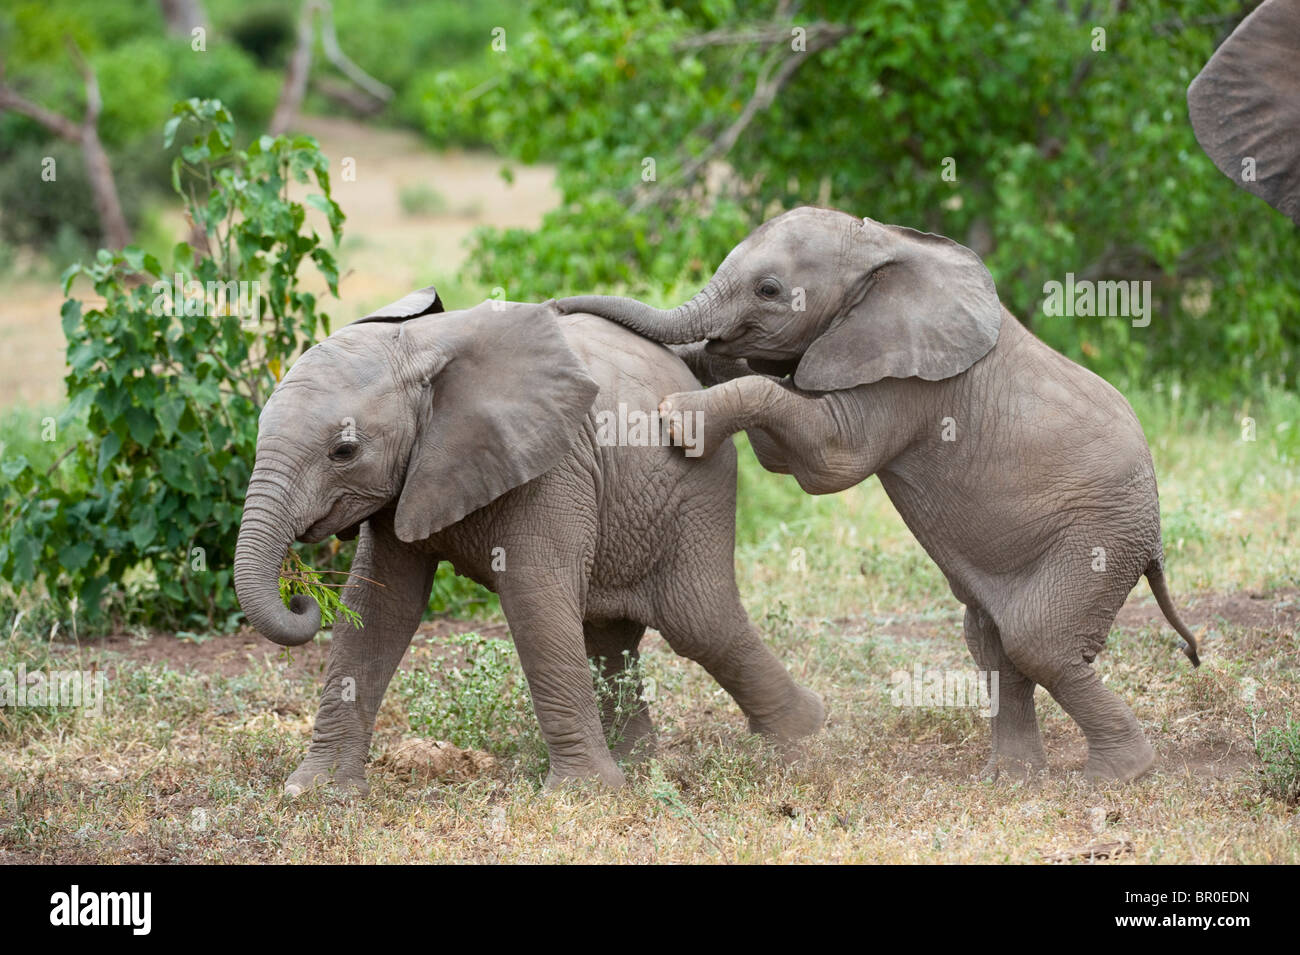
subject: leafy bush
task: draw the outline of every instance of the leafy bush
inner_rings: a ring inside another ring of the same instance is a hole
[[[3,154],[0,166],[0,240],[52,252],[77,240],[93,249],[101,239],[101,226],[80,148],[61,139],[44,142],[22,142]],[[115,170],[115,180],[124,212],[132,228],[139,226],[142,204],[158,168],[148,161],[123,164],[121,170]],[[48,158],[54,161],[55,181],[49,182],[42,180],[43,162]]]
[[[472,261],[484,282],[523,300],[614,286],[661,301],[663,289],[683,280],[697,288],[735,243],[775,211],[814,202],[951,236],[982,253],[1008,306],[1050,344],[1104,374],[1129,381],[1180,370],[1200,379],[1207,400],[1223,400],[1271,383],[1295,388],[1300,361],[1300,273],[1293,227],[1218,173],[1197,145],[1186,117],[1185,87],[1243,11],[1237,0],[1188,0],[1173,17],[1164,3],[1142,0],[1113,15],[1090,3],[1008,5],[988,0],[859,4],[830,0],[801,5],[794,21],[730,0],[670,8],[658,0],[592,0],[566,5],[534,3],[528,28],[510,35],[508,51],[436,77],[424,97],[425,124],[436,141],[478,136],[519,161],[554,160],[564,200],[536,232],[512,228],[482,232]],[[1043,285],[1077,277],[1152,281],[1153,313],[1148,328],[1133,328],[1126,318],[1050,319],[1042,313]],[[690,176],[691,167],[740,116],[758,84],[800,54],[808,59],[715,163]],[[845,28],[828,49],[815,51],[817,21]],[[806,29],[807,54],[791,52],[795,27]]]
[[[3,460],[5,524],[0,545],[0,573],[19,587],[43,577],[52,594],[77,598],[84,614],[95,616],[106,588],[130,574],[152,598],[141,607],[143,622],[177,624],[228,622],[237,609],[230,565],[255,444],[256,417],[262,403],[297,351],[329,330],[328,317],[317,311],[315,296],[298,288],[298,266],[310,258],[336,293],[337,271],[333,255],[314,231],[304,230],[306,206],[287,197],[289,181],[314,182],[319,190],[305,201],[326,212],[337,243],[343,215],[331,198],[326,160],[310,137],[261,137],[244,151],[234,147],[235,124],[228,110],[217,101],[190,100],[177,105],[165,132],[168,146],[183,122],[195,127],[195,135],[174,162],[173,181],[195,223],[207,235],[208,252],[177,244],[170,274],[154,257],[132,247],[118,253],[101,250],[93,263],[72,267],[65,276],[65,291],[79,272],[89,276],[104,304],[85,311],[74,298],[63,305],[63,328],[68,340],[68,406],[60,418],[60,428],[83,420],[90,434],[68,447],[61,472],[38,472],[22,455]],[[180,310],[174,309],[174,277],[190,290],[191,282],[209,293],[220,283],[246,283],[252,315],[237,313],[233,302],[191,295]]]

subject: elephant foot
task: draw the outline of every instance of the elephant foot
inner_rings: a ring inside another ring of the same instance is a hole
[[[551,790],[591,787],[617,789],[626,785],[626,778],[623,772],[611,758],[606,758],[589,767],[577,768],[556,764],[554,759],[544,784],[544,789]]]
[[[1103,751],[1090,747],[1088,760],[1084,770],[1085,777],[1092,782],[1102,784],[1126,783],[1136,779],[1150,770],[1155,760],[1155,752],[1145,738],[1140,737],[1126,745]]]
[[[790,703],[777,713],[760,718],[751,716],[748,722],[751,732],[767,735],[783,741],[788,741],[815,734],[821,730],[825,721],[825,708],[819,696],[808,689],[798,687]]]
[[[309,757],[285,782],[283,790],[286,796],[295,797],[314,789],[328,789],[343,796],[366,796],[370,790],[363,767],[341,767],[328,761],[314,760]]]

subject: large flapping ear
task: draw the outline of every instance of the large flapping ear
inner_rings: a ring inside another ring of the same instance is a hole
[[[464,311],[423,318],[404,324],[397,342],[421,377],[419,425],[394,519],[398,538],[410,542],[422,540],[558,465],[584,430],[582,425],[600,388],[566,342],[552,307],[494,302]]]
[[[948,238],[869,220],[863,220],[860,250],[864,274],[859,298],[848,305],[802,355],[793,382],[802,390],[819,391],[848,389],[889,377],[937,380],[957,375],[985,355],[996,344],[1001,322],[1001,307],[992,277],[976,254]]]
[[[410,293],[399,300],[383,307],[350,324],[378,322],[399,322],[416,317],[445,312],[444,306],[434,286],[429,286]]]
[[[1188,87],[1189,114],[1197,140],[1216,166],[1237,184],[1264,200],[1300,226],[1300,0],[1266,0],[1235,29]]]

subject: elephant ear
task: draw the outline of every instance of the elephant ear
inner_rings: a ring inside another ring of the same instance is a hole
[[[1223,174],[1300,225],[1300,0],[1266,0],[1235,29],[1189,86],[1188,99],[1191,122],[1198,142]]]
[[[412,318],[432,314],[443,313],[445,309],[434,286],[429,286],[410,293],[399,300],[383,307],[350,324],[357,324],[379,322],[400,322]]]
[[[600,388],[566,342],[554,310],[546,306],[492,302],[461,312],[422,318],[403,325],[398,340],[399,351],[409,355],[419,377],[419,422],[395,516],[397,537],[406,542],[422,540],[558,465],[583,433],[583,423]]]
[[[848,389],[889,377],[939,380],[959,374],[985,355],[997,343],[1002,309],[992,277],[976,253],[945,237],[864,219],[860,251],[869,267],[857,299],[850,304],[805,351],[794,373],[794,384],[802,390],[821,391]]]

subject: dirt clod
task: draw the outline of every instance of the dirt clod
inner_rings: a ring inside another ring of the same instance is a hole
[[[494,773],[498,761],[488,753],[460,748],[449,742],[413,738],[404,740],[388,751],[376,762],[378,766],[399,775],[411,775],[420,780],[463,781],[482,775]]]

